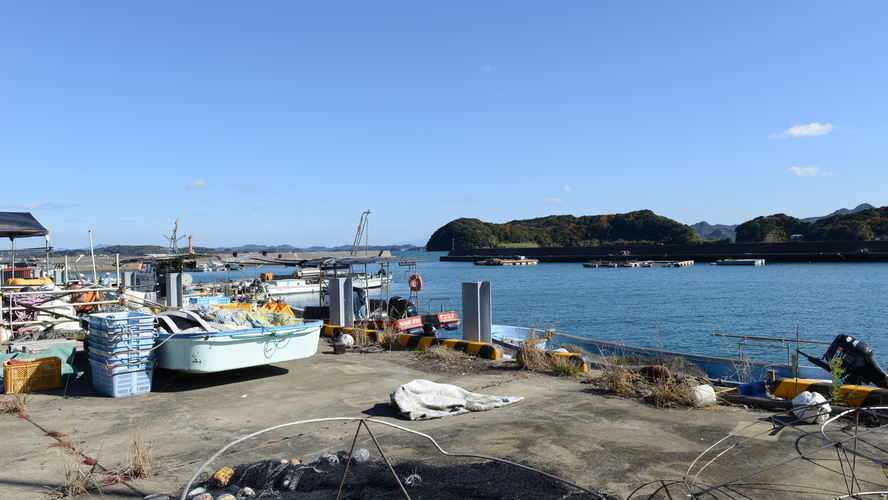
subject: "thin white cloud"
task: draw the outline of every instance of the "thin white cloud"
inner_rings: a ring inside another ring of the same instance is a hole
[[[565,200],[561,198],[544,198],[541,203],[548,204],[554,204],[563,203]]]
[[[249,182],[247,183],[236,184],[232,186],[234,189],[246,191],[255,191],[255,189],[253,185],[253,183]]]
[[[450,196],[452,197],[446,197],[441,200],[442,201],[448,202],[452,201],[461,202],[472,202],[477,201],[479,200],[479,196],[467,197],[454,197]]]
[[[570,186],[566,184],[564,186],[564,191],[567,192],[573,192],[573,188]]]
[[[270,191],[273,189],[270,186],[266,185],[261,188],[266,191]]]
[[[819,122],[815,122],[807,125],[797,125],[790,128],[780,134],[771,135],[770,138],[779,139],[785,139],[789,137],[801,137],[823,135],[836,130],[830,123],[822,125]]]
[[[196,189],[207,188],[211,185],[210,184],[209,182],[203,179],[200,179],[186,185],[186,189]]]
[[[786,171],[790,173],[794,174],[798,176],[832,176],[837,175],[833,172],[821,171],[817,166],[811,167],[796,167],[794,166],[787,169]]]
[[[489,72],[494,71],[495,69],[494,67],[487,65],[480,67],[481,70]]]
[[[65,221],[63,222],[74,222],[78,220],[74,218],[67,218],[63,220]]]
[[[66,209],[78,206],[78,204],[69,204],[47,203],[21,203],[23,204],[5,205],[0,204],[0,209],[34,210]]]

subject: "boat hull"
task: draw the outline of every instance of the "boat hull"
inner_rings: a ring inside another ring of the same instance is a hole
[[[634,346],[630,346],[554,332],[550,332],[545,348],[553,348],[563,344],[571,344],[582,348],[590,353],[608,357],[633,355],[652,360],[658,358],[681,357],[699,367],[710,379],[726,381],[746,382],[779,378],[792,378],[792,367],[784,364],[769,363],[675,352]],[[502,325],[492,325],[492,335],[495,340],[506,343],[511,343],[508,339],[524,340],[532,330],[539,339],[547,333],[546,330]],[[830,374],[818,367],[798,366],[798,377],[813,379],[830,379]]]
[[[265,282],[265,289],[268,294],[272,296],[277,296],[310,293],[320,293],[322,288],[320,284],[312,280],[295,278],[293,279],[269,280]],[[365,288],[378,288],[393,281],[393,277],[389,276],[379,276],[370,278],[352,278],[355,280],[359,280],[363,283]]]
[[[321,285],[316,282],[313,283],[304,279],[286,279],[282,280],[270,280],[265,283],[265,289],[269,295],[274,296],[309,293],[319,293],[321,289]]]
[[[160,334],[157,339],[156,357],[158,367],[171,370],[195,373],[211,373],[283,362],[310,357],[317,352],[320,330],[322,325],[321,321],[304,322],[304,324],[211,333],[190,333]]]

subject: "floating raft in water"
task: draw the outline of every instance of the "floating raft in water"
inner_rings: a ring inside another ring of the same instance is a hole
[[[530,265],[535,265],[540,262],[536,259],[528,259],[524,258],[516,259],[512,259],[490,258],[492,259],[478,260],[474,262],[475,265],[498,266]]]
[[[721,266],[758,266],[765,265],[765,259],[727,259],[715,261],[715,264]]]
[[[694,260],[686,260],[684,261],[592,261],[584,263],[583,266],[589,268],[605,268],[628,267],[654,267],[658,266],[663,267],[686,267],[694,264]]]

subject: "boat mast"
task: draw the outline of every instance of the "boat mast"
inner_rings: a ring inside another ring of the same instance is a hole
[[[164,238],[170,242],[169,252],[173,255],[178,255],[178,247],[177,245],[178,241],[184,239],[187,235],[187,230],[182,236],[177,238],[177,234],[178,220],[176,219],[173,231],[171,237],[164,235]]]
[[[362,236],[365,230],[368,223],[369,215],[372,211],[368,209],[368,210],[362,213],[360,221],[357,230],[356,236],[354,242],[353,247],[350,254],[352,256],[357,256],[357,252],[361,241]]]

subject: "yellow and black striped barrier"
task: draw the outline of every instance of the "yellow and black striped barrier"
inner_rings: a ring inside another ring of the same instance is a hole
[[[400,334],[397,340],[397,345],[403,347],[418,349],[425,349],[434,345],[441,345],[486,359],[497,360],[501,358],[501,352],[492,343],[476,342],[472,342],[455,339],[446,339],[434,337],[416,335]]]
[[[838,389],[837,401],[847,406],[861,407],[872,406],[884,406],[888,401],[888,389],[867,386],[853,385],[840,385]],[[829,400],[832,383],[818,380],[802,379],[778,379],[773,382],[770,388],[773,395],[782,397],[790,400],[805,391],[819,393]]]
[[[356,330],[360,330],[360,328],[328,325],[324,325],[321,332],[325,337],[337,338],[342,334],[347,334],[355,336],[354,331]],[[363,330],[372,341],[377,342],[379,341],[379,332],[376,330]]]
[[[554,365],[560,361],[570,363],[580,368],[582,372],[588,372],[589,368],[582,356],[583,355],[572,353],[558,352],[556,353],[547,353],[550,364]]]
[[[426,336],[403,334],[399,334],[396,342],[397,346],[415,349],[425,349],[434,345],[443,345],[447,347],[486,359],[497,360],[501,358],[502,354],[493,343],[473,342],[455,339],[446,339]],[[323,325],[322,334],[327,337],[336,338],[343,334],[349,334],[354,336],[355,327],[346,327],[330,325]],[[379,332],[375,330],[365,330],[369,338],[375,342],[379,341]]]

